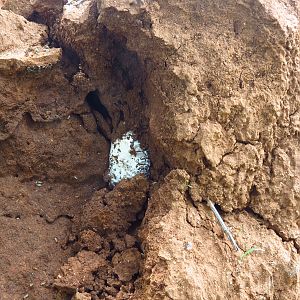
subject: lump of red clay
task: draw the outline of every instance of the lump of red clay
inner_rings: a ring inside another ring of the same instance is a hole
[[[89,228],[93,228],[103,234],[108,234],[125,232],[137,218],[137,214],[142,210],[146,199],[149,186],[147,179],[143,175],[138,175],[132,179],[120,181],[113,190],[109,192],[105,189],[103,189],[95,193],[92,199],[84,206],[81,218],[81,227]]]
[[[95,232],[91,230],[84,230],[84,231],[80,233],[79,241],[81,249],[82,248],[86,248],[87,250],[94,251],[94,252],[99,251],[102,247],[103,241],[101,237]]]
[[[137,241],[135,237],[128,234],[126,234],[124,238],[125,239],[126,247],[129,248],[133,247],[135,245],[136,241]]]
[[[88,293],[81,293],[77,292],[72,298],[72,300],[90,300],[92,299],[90,294]]]
[[[57,277],[54,282],[54,286],[66,292],[73,293],[79,288],[84,286],[88,286],[94,282],[94,277],[93,272],[95,272],[101,268],[106,267],[107,263],[104,259],[97,254],[93,252],[87,251],[81,251],[74,257],[69,258],[67,263],[61,268],[61,273]]]
[[[118,278],[122,281],[128,281],[132,280],[133,276],[139,272],[141,260],[141,254],[136,248],[132,248],[126,250],[121,253],[116,253],[113,258],[112,260],[114,273],[118,275]]]

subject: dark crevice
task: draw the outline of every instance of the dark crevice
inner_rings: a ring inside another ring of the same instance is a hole
[[[297,244],[295,239],[291,238],[287,238],[280,230],[277,226],[273,224],[268,220],[267,220],[260,214],[256,212],[249,206],[248,206],[242,210],[246,211],[250,216],[251,216],[255,218],[260,224],[265,226],[267,229],[271,230],[284,242],[292,242],[294,246],[298,253],[300,253],[300,248]]]
[[[197,210],[198,210],[197,206],[192,198],[190,191],[191,183],[192,185],[191,179],[187,182],[187,188],[185,192],[185,198],[187,201],[188,202]],[[190,178],[192,178],[192,176],[190,175],[191,177]]]
[[[38,13],[40,12],[34,11],[33,11],[31,15],[27,18],[29,20],[27,21],[33,22],[39,24],[45,24],[45,20],[44,17],[43,17]]]
[[[84,128],[84,122],[82,116],[79,114],[73,114],[74,117],[79,121],[80,125]]]
[[[163,178],[169,174],[172,169],[170,164],[167,159],[164,155],[160,153],[158,149],[153,149],[152,147],[152,151],[149,151],[151,166],[153,166],[152,163],[154,161],[159,157],[160,157],[160,159],[158,163],[153,167],[150,169],[150,177],[149,175],[150,180],[158,182],[162,180],[163,180]],[[161,158],[160,156],[161,154]]]
[[[145,76],[143,69],[136,52],[130,51],[126,48],[126,40],[119,38],[115,37],[112,41],[110,49],[109,49],[112,57],[111,64],[112,68],[112,72],[122,84],[126,91],[134,90],[133,89],[138,86],[141,86]]]
[[[49,218],[47,215],[41,214],[38,216],[43,219],[49,224],[53,224],[58,220],[62,218],[69,219],[67,220],[71,220],[75,217],[70,215],[64,214],[59,215],[53,219]],[[17,213],[6,213],[1,216],[2,217],[13,219],[21,219],[21,214]]]
[[[212,169],[212,165],[205,156],[204,158],[203,156],[202,160],[203,164],[205,167],[206,168],[211,170]]]
[[[64,250],[68,248],[71,248],[72,252],[74,256],[80,251],[73,248],[76,248],[76,244],[78,241],[78,235],[71,232],[68,237],[65,243],[65,244],[62,245],[62,249],[64,249]]]
[[[75,217],[73,215],[63,214],[59,215],[52,219],[50,218],[46,215],[40,214],[40,217],[44,219],[48,224],[53,224],[59,220],[60,219],[64,218],[70,220],[71,220]]]
[[[21,219],[21,214],[17,213],[5,213],[2,215],[0,216],[3,217],[13,219]]]
[[[87,93],[89,94],[86,96],[86,100],[92,110],[95,110],[99,112],[108,123],[112,124],[112,119],[106,107],[101,103],[100,98],[99,91],[97,90]]]
[[[50,31],[50,35],[49,33],[47,43],[49,47],[54,48],[62,48],[60,44],[51,34],[51,29]]]
[[[269,224],[266,224],[269,222],[265,220],[260,214],[255,212],[250,206],[248,206],[246,207],[245,208],[238,211],[239,212],[245,211],[246,212],[252,217],[256,220],[260,222],[258,223],[265,225],[268,229]],[[234,212],[237,212],[235,209]]]
[[[259,192],[257,191],[257,187],[254,185],[252,185],[252,186],[249,193],[250,199],[254,198],[255,197],[259,196]]]
[[[75,74],[80,71],[80,58],[76,51],[69,47],[64,47],[63,49],[61,63],[61,67],[64,73],[65,78],[71,83]]]
[[[117,83],[118,88],[114,90],[112,95],[114,98],[110,106],[108,106],[111,120],[107,119],[106,120],[110,127],[112,135],[108,134],[100,125],[98,121],[99,132],[104,134],[112,140],[115,133],[119,133],[130,130],[134,131],[144,148],[150,148],[148,135],[149,127],[149,120],[146,115],[148,103],[146,92],[144,90],[144,85],[147,74],[143,60],[141,60],[137,52],[128,49],[127,44],[127,39],[123,36],[114,32],[110,32],[104,25],[102,29],[103,40],[107,42],[106,47],[111,78],[113,82]],[[96,95],[102,103],[106,105],[106,102],[101,100],[101,94],[96,90]],[[110,125],[112,120],[113,127]]]
[[[113,124],[111,116],[108,110],[102,103],[100,99],[100,94],[98,90],[96,90],[88,93],[86,97],[86,101],[91,109],[93,115],[95,119],[97,125],[97,129],[101,136],[103,136],[109,143],[111,142],[110,135],[113,131]],[[98,112],[103,118],[106,125],[105,127],[107,127],[109,132],[106,131],[108,130],[104,128],[103,124],[100,124],[96,115],[95,112]]]
[[[121,110],[119,112],[119,117],[118,121],[117,126],[122,122],[124,122],[125,118],[124,112]]]
[[[130,227],[128,228],[127,233],[130,235],[135,235],[140,227],[144,219],[146,211],[147,211],[149,198],[150,198],[150,194],[148,191],[147,196],[147,197],[140,212],[138,212],[136,216],[136,220],[133,222],[132,222]]]
[[[245,145],[253,145],[254,147],[256,141],[257,143],[258,141],[259,140],[255,141],[248,141],[240,140],[236,140],[236,144],[237,143]]]

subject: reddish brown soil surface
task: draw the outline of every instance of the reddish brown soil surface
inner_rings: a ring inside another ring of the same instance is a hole
[[[158,1],[97,0],[75,1],[72,10],[63,9],[64,0],[32,1],[0,0],[0,279],[0,300],[97,300],[101,299],[162,300],[219,300],[223,299],[244,300],[298,300],[300,296],[300,155],[299,2],[294,0],[214,1]],[[133,130],[151,154],[151,177],[137,176],[130,180],[123,180],[112,189],[106,180],[110,142],[129,130]],[[234,250],[206,203],[207,199],[215,201],[241,250]],[[241,255],[253,247],[254,251],[246,257]]]

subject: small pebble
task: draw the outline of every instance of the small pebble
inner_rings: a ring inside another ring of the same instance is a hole
[[[192,250],[193,246],[191,242],[186,242],[184,245],[185,250],[189,250],[188,251]]]
[[[36,181],[35,183],[37,187],[41,187],[43,183],[42,181]]]

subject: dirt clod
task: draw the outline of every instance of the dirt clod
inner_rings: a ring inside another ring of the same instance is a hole
[[[72,300],[90,300],[92,299],[91,295],[87,293],[83,293],[77,292],[72,298]]]
[[[124,251],[120,254],[121,253],[117,253],[112,257],[113,270],[121,281],[128,281],[132,280],[133,276],[137,274],[139,272],[141,257],[141,253],[135,248],[131,248]]]
[[[96,192],[93,197],[83,208],[83,213],[78,222],[82,228],[93,228],[102,234],[107,235],[126,232],[129,228],[137,219],[137,215],[143,209],[146,199],[149,186],[147,179],[143,176],[138,176],[130,180],[122,180],[111,192],[104,189]]]

